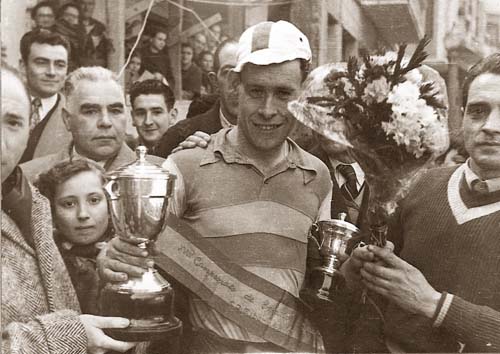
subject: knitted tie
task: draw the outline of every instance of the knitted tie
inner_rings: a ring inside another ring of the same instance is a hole
[[[41,120],[39,112],[40,107],[42,106],[41,99],[37,97],[35,97],[32,102],[32,111],[30,125],[30,130],[32,131]]]
[[[346,165],[342,164],[337,166],[338,172],[347,180],[341,187],[341,191],[345,199],[349,201],[354,201],[358,196],[360,192],[357,187],[357,178],[354,169],[351,165]]]

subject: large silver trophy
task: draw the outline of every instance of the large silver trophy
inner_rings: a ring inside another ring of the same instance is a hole
[[[309,299],[313,298],[322,301],[331,301],[336,291],[341,289],[340,288],[345,281],[339,270],[341,263],[341,255],[345,254],[348,242],[350,239],[358,234],[360,230],[354,225],[345,221],[346,213],[340,213],[338,219],[334,219],[319,221],[313,225],[311,232],[311,237],[316,243],[318,247],[321,259],[321,265],[312,270],[310,280],[305,289],[301,290],[301,296]]]
[[[146,161],[147,149],[143,146],[139,146],[136,151],[138,159],[133,163],[120,168],[109,175],[110,180],[105,187],[109,200],[111,214],[116,234],[122,239],[146,249],[151,248],[152,244],[164,227],[169,199],[172,195],[176,176],[161,168]],[[107,283],[102,291],[100,299],[100,310],[103,315],[123,317],[130,319],[130,326],[124,329],[107,329],[106,333],[116,339],[126,341],[145,341],[180,335],[182,324],[174,315],[174,292],[170,283],[163,278],[156,269],[149,269],[142,277],[132,278],[125,282],[117,283]]]

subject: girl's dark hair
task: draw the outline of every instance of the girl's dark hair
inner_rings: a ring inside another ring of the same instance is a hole
[[[48,198],[51,204],[51,208],[53,209],[56,189],[59,185],[65,182],[74,176],[82,172],[92,171],[97,172],[101,179],[103,184],[105,183],[105,178],[104,176],[105,172],[103,168],[92,161],[84,159],[77,159],[70,161],[64,161],[57,164],[47,171],[39,175],[39,176],[35,184],[43,195]]]

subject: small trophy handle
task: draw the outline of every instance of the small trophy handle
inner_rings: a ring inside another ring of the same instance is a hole
[[[317,239],[318,234],[319,230],[319,226],[316,222],[312,224],[308,238],[312,239],[314,241],[318,248],[318,250],[321,249],[321,246]]]
[[[115,200],[119,199],[120,195],[119,193],[117,181],[116,179],[112,177],[112,178],[104,187],[104,188],[108,195],[110,199],[111,200]]]

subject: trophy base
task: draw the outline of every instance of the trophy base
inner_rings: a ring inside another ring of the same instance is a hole
[[[345,280],[343,276],[339,271],[335,270],[332,272],[328,270],[328,271],[323,267],[316,267],[313,271],[311,276],[310,283],[305,289],[301,290],[300,295],[305,301],[310,303],[325,302],[333,302],[336,296],[342,289],[345,285]]]
[[[178,337],[182,335],[182,322],[175,317],[171,321],[163,324],[159,324],[152,327],[136,327],[132,325],[126,328],[122,328],[104,329],[103,331],[109,336],[117,340],[129,342],[141,342],[159,340],[171,337]]]

